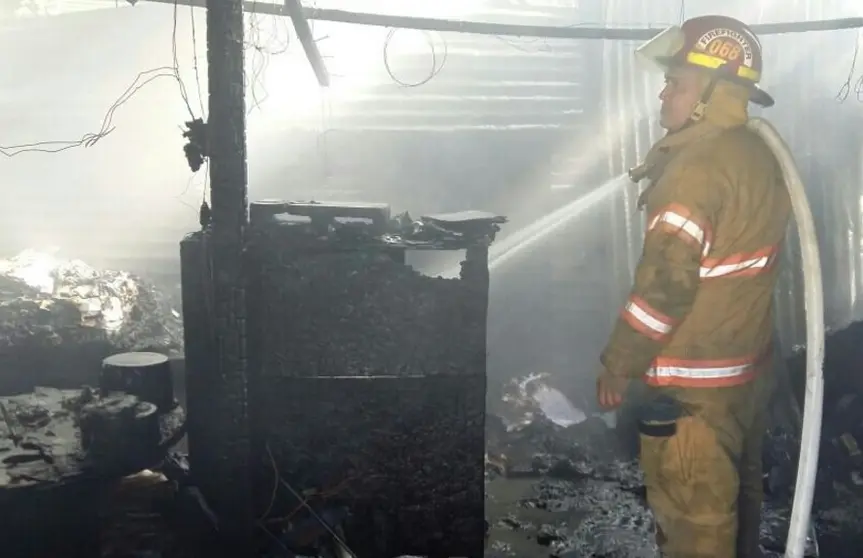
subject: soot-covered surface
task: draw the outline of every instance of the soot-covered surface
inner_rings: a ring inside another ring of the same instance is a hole
[[[90,390],[59,390],[51,388],[39,388],[33,393],[0,399],[0,514],[4,519],[0,528],[0,538],[3,542],[3,555],[12,558],[53,558],[57,556],[95,556],[98,536],[100,504],[107,488],[123,476],[159,462],[168,448],[180,438],[185,417],[180,406],[153,418],[153,436],[148,439],[137,435],[135,411],[145,408],[155,411],[155,407],[132,396],[117,394],[110,396],[111,402],[124,404],[110,406],[118,411],[110,416],[112,438],[103,438],[97,443],[82,434],[82,423],[92,419],[92,410],[106,400]]]
[[[59,483],[73,482],[99,476],[135,472],[137,467],[147,466],[159,461],[162,452],[178,440],[182,433],[185,411],[178,406],[158,415],[159,431],[152,440],[133,439],[116,441],[116,447],[127,452],[125,457],[139,460],[119,464],[102,462],[82,445],[81,422],[89,406],[110,398],[100,398],[98,393],[88,388],[77,390],[63,390],[39,387],[32,393],[8,397],[0,397],[0,491],[0,497],[26,497],[28,489],[45,489]],[[133,396],[123,395],[131,407],[145,404]],[[124,446],[123,442],[130,442],[131,446]]]
[[[294,377],[471,374],[485,375],[485,299],[462,280],[427,277],[396,261],[388,253],[376,252],[322,253],[297,258],[292,254],[262,262],[261,281],[252,299],[260,302],[249,335],[259,335],[261,367],[263,374]]]
[[[382,472],[408,481],[420,462],[430,478],[402,487],[402,502],[427,516],[409,542],[419,548],[448,547],[474,556],[483,537],[481,497],[475,487],[482,478],[482,434],[485,382],[485,328],[488,286],[487,247],[504,218],[478,212],[411,219],[406,215],[391,220],[386,204],[253,203],[244,255],[246,316],[235,316],[244,326],[240,344],[222,349],[248,365],[248,402],[245,382],[230,382],[218,374],[217,349],[206,332],[212,329],[213,314],[207,252],[214,249],[207,232],[192,234],[181,244],[187,364],[190,454],[200,488],[221,515],[243,508],[242,495],[225,496],[224,484],[231,479],[242,482],[251,466],[258,512],[266,512],[272,499],[274,468],[279,479],[294,478],[311,483],[296,490],[329,494],[339,484],[338,498],[381,510],[385,516],[383,540],[393,539],[390,533],[407,515],[394,516],[366,485]],[[405,250],[461,249],[474,254],[478,269],[455,282],[423,276],[404,264]],[[463,514],[438,531],[427,526],[441,523],[427,502],[462,502],[450,506]],[[388,441],[403,434],[407,423],[418,433],[411,450],[423,454],[409,455]],[[368,379],[380,393],[357,387],[345,390],[347,379]],[[381,522],[372,514],[363,514],[367,533],[379,533]],[[323,468],[314,458],[325,446],[332,463]],[[391,456],[384,465],[371,457],[370,447]],[[301,379],[334,380],[331,391]],[[273,505],[290,506],[289,490],[281,492]],[[350,437],[354,423],[367,424],[369,431]],[[479,529],[479,537],[463,537],[464,525]]]
[[[333,239],[316,242],[295,227],[274,225],[253,241],[251,254],[255,287],[249,297],[250,399],[257,447],[264,447],[276,468],[301,490],[326,491],[328,502],[342,502],[359,511],[345,525],[360,555],[393,556],[404,554],[477,557],[483,554],[484,513],[482,493],[486,381],[485,358],[487,273],[464,274],[460,280],[426,277],[404,264],[404,250],[378,241],[352,245]],[[272,505],[272,467],[261,469],[259,507],[277,515],[299,504],[281,491]]]
[[[480,556],[483,551],[483,425],[484,379],[478,376],[463,378],[442,376],[406,378],[288,378],[269,386],[271,396],[257,399],[274,422],[268,430],[268,446],[280,471],[297,490],[323,493],[315,502],[325,506],[349,505],[354,512],[344,527],[360,556],[394,556],[407,553],[426,554],[434,549],[446,556]],[[278,486],[271,466],[261,484],[261,509],[269,510],[266,519],[286,516],[300,504],[283,486]],[[286,392],[294,394],[289,405],[278,405]]]

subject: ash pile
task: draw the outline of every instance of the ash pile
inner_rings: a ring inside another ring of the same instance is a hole
[[[250,413],[256,506],[275,539],[285,541],[286,516],[297,522],[307,511],[294,494],[310,494],[320,516],[339,515],[350,547],[359,556],[395,557],[401,555],[482,556],[485,536],[483,491],[488,283],[487,250],[504,218],[478,212],[410,218],[407,214],[392,219],[386,204],[331,204],[274,202],[252,204],[245,267],[247,278],[248,409]],[[211,248],[205,233],[184,241],[184,309],[188,333],[198,329],[196,319],[206,320],[206,297],[194,297],[199,254]],[[467,254],[458,280],[424,276],[405,264],[407,251],[465,250]],[[194,360],[207,358],[192,334],[187,336],[187,371],[207,368]],[[204,470],[194,438],[190,424],[190,454],[193,470]],[[190,415],[206,388],[202,380],[200,388],[188,385]],[[201,484],[208,501],[218,488],[215,478],[210,489]]]
[[[505,390],[503,407],[498,416],[489,415],[487,422],[486,484],[491,534],[490,547],[494,556],[519,556],[530,558],[660,558],[655,542],[653,518],[646,504],[646,494],[637,460],[637,441],[624,423],[626,415],[590,414],[577,408],[541,374],[513,380]],[[790,506],[799,441],[784,430],[775,427],[768,436],[765,451],[765,503],[762,518],[762,546],[767,557],[777,557],[783,554],[790,516]],[[805,556],[819,556],[813,537]]]
[[[0,390],[0,394],[30,392],[39,384],[71,389],[96,381],[101,360],[109,354],[124,351],[150,350],[166,353],[180,352],[182,345],[182,325],[180,316],[154,285],[123,271],[99,270],[77,260],[63,260],[47,254],[29,250],[0,262]]]

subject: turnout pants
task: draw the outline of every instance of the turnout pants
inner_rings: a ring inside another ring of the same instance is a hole
[[[648,503],[654,514],[657,525],[657,542],[666,558],[755,558],[761,555],[759,545],[760,515],[763,496],[762,473],[762,445],[767,426],[768,403],[772,388],[772,374],[764,373],[758,379],[745,385],[723,388],[651,388],[651,396],[669,398],[679,403],[681,412],[673,429],[658,432],[642,430],[640,458],[645,478]]]

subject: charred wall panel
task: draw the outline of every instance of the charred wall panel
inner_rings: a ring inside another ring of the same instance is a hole
[[[460,280],[425,277],[404,264],[405,248],[365,239],[348,227],[333,236],[315,227],[269,221],[265,226],[253,221],[253,229],[249,245],[249,307],[250,403],[257,468],[258,509],[274,517],[292,513],[302,504],[291,493],[315,494],[319,505],[331,509],[343,506],[353,512],[347,523],[353,550],[362,558],[414,554],[434,556],[482,556],[484,533],[484,432],[486,372],[487,249],[469,249]],[[273,465],[289,486],[279,486],[273,498]]]

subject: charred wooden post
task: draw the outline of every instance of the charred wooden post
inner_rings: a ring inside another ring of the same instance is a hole
[[[293,513],[301,504],[293,493],[304,494],[319,513],[350,509],[346,530],[350,547],[359,557],[387,558],[407,554],[433,556],[483,556],[484,536],[484,438],[486,371],[486,315],[488,299],[487,248],[502,218],[476,213],[430,217],[396,228],[385,204],[337,206],[325,204],[253,203],[248,247],[249,291],[249,381],[257,510],[274,518]],[[425,276],[405,264],[407,249],[468,249],[459,280]]]
[[[159,353],[145,352],[131,352],[112,355],[104,359],[101,372],[99,385],[101,394],[108,394],[114,392],[121,392],[136,396],[140,400],[154,404],[161,413],[170,411],[175,405],[172,373],[168,357]]]
[[[241,260],[247,217],[247,182],[245,129],[243,8],[241,0],[207,1],[207,41],[209,76],[209,116],[207,124],[207,144],[210,167],[211,219],[209,229],[199,237],[202,242],[195,272],[201,280],[202,290],[182,295],[199,298],[184,302],[184,308],[202,301],[204,319],[199,325],[201,332],[192,332],[188,321],[185,327],[186,342],[203,339],[204,350],[212,349],[214,357],[196,358],[202,354],[191,347],[187,367],[187,402],[189,409],[188,432],[192,475],[219,519],[220,533],[229,547],[225,554],[240,557],[253,554],[254,519],[252,514],[249,469],[250,448],[246,390],[245,299]],[[184,288],[188,282],[188,271],[184,269]]]

